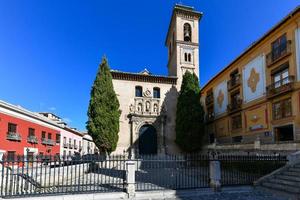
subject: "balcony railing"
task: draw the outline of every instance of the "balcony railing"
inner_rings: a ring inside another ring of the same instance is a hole
[[[215,118],[214,113],[208,113],[206,116],[206,122],[210,122],[214,121]]]
[[[210,95],[207,95],[205,101],[207,106],[208,105],[210,104],[213,103],[213,94],[208,94]]]
[[[242,75],[238,74],[236,75],[230,79],[227,83],[228,85],[228,90],[234,89],[236,87],[240,85],[241,81],[241,76]]]
[[[37,144],[38,142],[38,140],[36,136],[32,135],[30,137],[29,135],[27,139],[28,143]]]
[[[236,100],[230,103],[227,107],[228,112],[232,112],[237,111],[241,109],[243,103],[242,99],[237,99],[239,100]]]
[[[18,133],[12,132],[8,132],[7,135],[7,139],[10,140],[17,141],[21,141],[21,135]]]
[[[295,76],[289,76],[285,78],[272,84],[268,86],[267,87],[267,97],[269,98],[285,93],[293,90],[294,83],[295,79]]]
[[[292,50],[291,45],[292,47],[291,42],[292,44],[291,40],[288,40],[287,43],[283,44],[282,45],[278,47],[278,52],[274,53],[276,52],[272,51],[266,55],[266,65],[269,66],[270,66],[276,62],[280,60],[291,53],[291,48]]]
[[[66,148],[68,148],[68,143],[63,143],[63,147]]]
[[[73,144],[71,143],[69,143],[69,148],[72,149],[73,149]]]
[[[51,139],[43,138],[42,139],[42,144],[47,145],[53,146],[55,143],[55,141]]]

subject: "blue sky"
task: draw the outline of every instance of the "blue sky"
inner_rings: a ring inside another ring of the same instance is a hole
[[[67,121],[70,125],[83,130],[87,119],[86,115],[89,99],[90,90],[100,61],[103,54],[108,57],[111,68],[126,71],[138,72],[147,67],[152,73],[167,75],[167,49],[163,46],[172,10],[174,4],[179,2],[192,6],[205,14],[200,23],[200,84],[203,85],[219,71],[299,4],[299,0],[165,0],[105,0],[73,1],[59,0],[0,0],[0,99],[11,103],[20,105],[32,111],[48,111],[56,113]]]

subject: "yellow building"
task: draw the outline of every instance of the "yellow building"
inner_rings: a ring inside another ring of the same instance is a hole
[[[206,131],[214,148],[249,149],[254,148],[268,150],[295,150],[300,149],[300,42],[300,7],[298,7],[275,26],[208,82],[202,89],[202,94],[206,111]]]

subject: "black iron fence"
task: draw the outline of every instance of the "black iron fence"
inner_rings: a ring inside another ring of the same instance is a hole
[[[254,181],[255,181],[261,177],[268,174],[277,169],[285,165],[287,161],[286,156],[281,155],[277,154],[265,155],[228,155],[224,154],[226,155],[221,155],[217,156],[216,160],[220,161],[221,171],[221,185],[225,186],[234,185],[252,185]]]
[[[18,156],[13,158],[4,156],[0,164],[0,187],[1,197],[13,197],[34,196],[84,193],[125,191],[126,187],[126,166],[127,156],[123,155],[113,156],[86,155],[84,156],[70,157],[44,156],[30,157]],[[136,166],[135,175],[135,187],[137,191],[173,189],[187,189],[209,187],[210,183],[210,161],[220,161],[221,185],[251,185],[254,181],[263,176],[282,166],[286,163],[286,156],[276,155],[243,155],[221,154],[209,154],[177,155],[152,155],[136,156],[133,160]]]
[[[4,156],[1,162],[2,165],[0,171],[1,196],[4,197],[31,196],[78,193],[107,192],[116,191],[124,191],[125,165],[124,166],[125,156],[109,156],[109,157],[97,155],[88,155],[84,156],[71,157],[43,156],[31,157],[17,156],[14,158],[9,158]]]
[[[198,188],[209,187],[209,158],[208,154],[205,155],[197,154],[193,155],[162,155],[164,156],[151,155],[139,156],[136,161],[137,162],[136,166],[137,168],[135,173],[136,185],[136,190],[139,191],[151,190],[174,189],[185,189]]]

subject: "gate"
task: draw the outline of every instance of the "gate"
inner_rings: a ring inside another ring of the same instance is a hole
[[[9,160],[4,156],[0,166],[1,180],[1,197],[13,197],[36,196],[60,194],[93,193],[91,192],[117,192],[124,191],[125,169],[125,156],[115,156],[85,155],[86,156],[68,157],[61,158],[54,156],[38,156],[33,159],[28,159],[23,156],[19,156],[13,159],[11,157]]]
[[[209,159],[208,155],[194,154],[196,155],[140,155],[136,160],[136,164],[137,168],[135,173],[136,189],[138,191],[156,190],[173,189],[187,189],[209,187]]]

